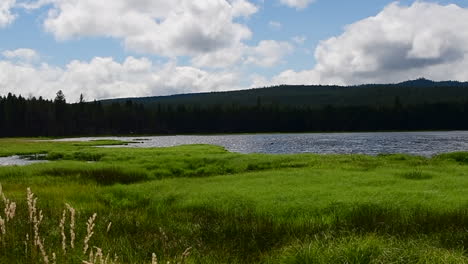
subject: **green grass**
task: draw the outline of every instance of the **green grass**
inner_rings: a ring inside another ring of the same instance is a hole
[[[381,155],[376,157],[361,155],[271,155],[230,153],[218,146],[196,145],[156,149],[96,148],[95,145],[116,144],[116,141],[91,143],[34,141],[26,139],[1,139],[0,156],[43,153],[51,162],[23,167],[0,167],[0,179],[7,197],[19,203],[16,219],[7,224],[8,234],[4,239],[0,234],[0,263],[33,263],[31,254],[24,254],[25,235],[30,231],[25,195],[26,188],[30,186],[39,198],[38,207],[43,210],[44,218],[41,228],[48,253],[57,252],[59,263],[81,263],[86,258],[81,251],[86,230],[85,222],[94,212],[98,214],[95,232],[90,243],[118,256],[122,263],[151,263],[151,253],[156,253],[161,263],[181,261],[182,252],[191,247],[188,263],[468,263],[468,153],[450,153],[431,158],[403,155]],[[66,202],[77,209],[77,245],[81,248],[62,256],[60,232],[58,226]],[[112,222],[112,229],[107,233],[108,222]],[[0,201],[0,213],[5,208]]]

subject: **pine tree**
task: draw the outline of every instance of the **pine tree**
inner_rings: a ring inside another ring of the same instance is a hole
[[[63,92],[61,91],[63,90],[59,90],[56,94],[56,96],[54,100],[54,103],[59,104],[65,104],[66,102],[65,96]]]
[[[80,94],[79,103],[81,104],[85,103],[84,95],[82,93]]]

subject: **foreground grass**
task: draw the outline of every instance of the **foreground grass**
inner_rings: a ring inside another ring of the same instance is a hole
[[[114,144],[119,142],[63,143],[33,141],[22,139],[2,139],[0,143],[0,156],[43,153],[51,162],[23,167],[0,167],[0,179],[7,197],[17,202],[16,218],[7,224],[8,234],[0,237],[0,263],[36,263],[40,252],[25,254],[25,235],[31,232],[25,195],[26,188],[31,187],[38,197],[37,207],[43,210],[44,219],[40,227],[47,254],[57,253],[57,263],[81,263],[89,257],[83,253],[84,239],[87,233],[85,222],[97,212],[94,234],[88,243],[112,255],[117,254],[121,263],[151,263],[152,253],[156,254],[160,262],[215,263],[468,263],[468,153],[445,154],[430,159],[404,155],[388,155],[375,157],[360,155],[246,155],[230,153],[219,147],[199,145],[157,149],[97,148],[93,145]],[[77,249],[63,253],[61,232],[59,225],[66,202],[77,210],[76,221]],[[183,260],[183,253],[190,248],[190,256]],[[0,213],[5,208],[0,201]]]

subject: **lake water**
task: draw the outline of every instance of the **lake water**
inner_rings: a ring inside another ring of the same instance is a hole
[[[353,133],[317,133],[295,134],[259,134],[188,136],[190,135],[176,136],[127,137],[105,137],[62,139],[58,141],[84,141],[106,139],[114,139],[128,141],[137,141],[124,147],[148,148],[153,147],[165,147],[189,144],[209,144],[222,146],[231,152],[250,153],[262,153],[281,154],[304,153],[331,154],[357,154],[355,153],[374,155],[386,153],[403,153],[416,155],[429,156],[441,153],[459,151],[468,151],[468,131],[456,131],[452,132],[409,132]]]
[[[44,160],[34,160],[26,157],[16,156],[11,156],[9,157],[0,157],[0,166],[23,166],[32,164],[37,163],[48,162]]]

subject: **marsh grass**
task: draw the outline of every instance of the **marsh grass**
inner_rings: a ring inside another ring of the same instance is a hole
[[[406,172],[405,172],[401,174],[401,177],[405,179],[414,180],[425,180],[432,179],[433,177],[433,175],[429,173],[419,170],[414,170]]]
[[[85,227],[76,222],[76,210],[66,203],[60,219],[56,226],[53,215],[57,212],[50,208],[43,211],[39,206],[39,199],[28,187],[25,201],[20,203],[21,207],[16,215],[16,203],[9,200],[5,195],[0,185],[0,199],[3,204],[4,214],[0,216],[0,253],[0,263],[11,263],[14,259],[14,263],[71,263],[102,264],[133,263],[129,258],[119,258],[118,253],[113,249],[112,244],[106,244],[107,253],[100,247],[96,246],[96,242],[103,242],[105,237],[109,234],[111,225],[107,224],[107,229],[103,230],[101,225],[97,231],[96,226],[98,219],[97,213],[93,213],[85,222]],[[164,258],[168,264],[174,263],[184,264],[190,255],[192,247],[188,247],[178,256],[171,258]],[[152,253],[152,263],[158,263],[156,254]],[[93,239],[100,234],[100,239]],[[149,263],[149,261],[142,261],[141,263]]]
[[[430,159],[406,155],[382,155],[375,157],[360,155],[246,155],[230,153],[219,147],[198,145],[158,149],[113,149],[95,148],[93,144],[36,142],[9,139],[0,141],[5,148],[0,149],[0,154],[9,153],[22,154],[36,150],[61,157],[51,162],[21,167],[0,167],[0,181],[4,183],[6,195],[17,202],[16,224],[6,223],[8,244],[0,244],[0,263],[33,263],[24,250],[25,234],[31,231],[24,191],[29,185],[37,192],[39,199],[37,203],[43,214],[40,230],[51,263],[52,253],[56,254],[57,263],[98,263],[117,254],[120,263],[180,262],[193,263],[421,263],[467,263],[468,233],[468,163],[464,162],[465,153],[444,154]],[[66,256],[63,255],[63,233],[70,242],[70,212],[66,211],[65,224],[61,224],[66,202],[76,208],[75,224],[76,246],[73,251],[67,242]],[[88,233],[86,222],[97,212],[86,256],[83,253],[83,242]],[[4,206],[0,201],[0,212],[3,218]],[[93,260],[88,256],[92,248]],[[34,256],[40,256],[39,250]]]
[[[451,251],[443,248],[435,247],[425,239],[403,240],[396,240],[391,237],[383,237],[372,234],[361,236],[352,235],[338,238],[326,237],[316,237],[311,241],[303,245],[299,245],[286,250],[287,252],[282,252],[283,258],[282,263],[289,264],[313,264],[340,263],[366,264],[375,263],[448,263],[454,264],[463,263],[468,263],[468,259],[464,254],[463,250]]]
[[[90,165],[78,168],[56,167],[45,169],[38,172],[41,175],[45,175],[64,178],[74,178],[84,180],[90,180],[102,185],[110,185],[118,183],[123,184],[128,184],[140,182],[149,180],[150,178],[145,170],[140,169],[136,168],[128,168],[116,166],[88,166]]]

